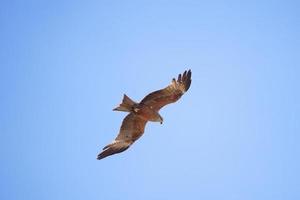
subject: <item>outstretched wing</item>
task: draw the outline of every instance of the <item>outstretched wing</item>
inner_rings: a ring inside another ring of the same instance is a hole
[[[123,121],[118,135],[112,143],[104,147],[102,152],[98,155],[97,159],[101,159],[114,154],[123,152],[124,151],[129,148],[129,146],[141,136],[144,132],[145,126],[147,122],[134,113],[130,113],[125,117]]]
[[[161,109],[164,106],[168,104],[176,102],[189,88],[191,83],[191,70],[187,70],[189,71],[185,71],[182,75],[180,73],[178,76],[177,81],[174,77],[171,84],[165,88],[151,93],[146,96],[141,102],[141,104],[144,104],[149,106],[153,109],[157,111]]]

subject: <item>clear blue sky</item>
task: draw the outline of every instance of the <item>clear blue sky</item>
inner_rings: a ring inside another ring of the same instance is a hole
[[[0,199],[7,200],[97,200],[130,200],[134,199],[155,200],[203,199],[208,200],[300,200],[300,144],[300,38],[300,4],[296,1],[82,1],[25,1],[3,0],[0,4],[0,85],[1,91],[0,132],[1,136]],[[102,147],[111,141],[116,136],[125,113],[111,111],[120,102],[124,92],[137,101],[151,91],[165,87],[173,77],[189,68],[193,71],[192,86],[180,101],[161,110],[161,114],[164,118],[164,124],[148,123],[145,134],[126,152],[98,161],[96,157]]]

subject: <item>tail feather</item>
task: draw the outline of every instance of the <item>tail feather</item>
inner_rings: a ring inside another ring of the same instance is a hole
[[[133,107],[136,103],[137,102],[135,102],[129,98],[126,94],[124,94],[122,102],[119,106],[113,109],[114,111],[118,111],[131,112]]]

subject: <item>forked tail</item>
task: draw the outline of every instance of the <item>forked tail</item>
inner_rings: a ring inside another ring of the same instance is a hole
[[[122,102],[119,106],[113,109],[114,111],[118,111],[131,112],[133,108],[134,105],[137,104],[137,103],[132,100],[125,94],[124,94]]]

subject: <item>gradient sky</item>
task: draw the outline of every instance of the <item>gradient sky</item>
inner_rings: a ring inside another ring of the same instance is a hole
[[[0,132],[1,136],[0,199],[7,200],[100,200],[141,199],[148,200],[187,199],[224,200],[300,200],[300,148],[299,144],[300,122],[300,24],[299,3],[295,1],[98,1],[26,1],[2,0],[0,4],[0,81],[1,95]],[[191,89],[175,104],[171,104],[160,111],[165,124],[148,123],[144,135],[126,152],[98,161],[96,157],[101,148],[113,140],[117,134],[125,113],[111,111],[121,101],[123,92],[138,102],[149,92],[168,86],[172,78],[187,69],[193,69]]]

